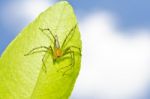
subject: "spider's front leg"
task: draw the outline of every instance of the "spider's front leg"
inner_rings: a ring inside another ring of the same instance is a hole
[[[39,28],[40,30],[41,31],[48,37],[50,41],[54,43],[53,38],[54,40],[55,38],[51,30],[48,28],[42,29],[44,28]],[[43,31],[47,31],[51,34],[49,35],[47,34]],[[53,39],[51,39],[51,35],[52,37]]]
[[[50,45],[49,47],[43,46],[39,46],[41,47],[37,47],[33,49],[23,56],[33,55],[31,54],[33,54],[45,52],[45,53],[42,59],[42,63],[43,63],[42,67],[45,72],[47,72],[47,71],[45,63],[46,56],[46,52],[50,52],[51,55],[53,52],[52,47]]]
[[[47,52],[47,51],[49,48],[45,46],[42,46],[34,48],[27,53],[28,54],[24,54],[24,56],[26,56],[31,55],[36,53]]]

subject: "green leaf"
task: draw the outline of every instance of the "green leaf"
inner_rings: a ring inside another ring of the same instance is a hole
[[[48,47],[51,45],[54,49],[54,40],[50,40],[48,37],[51,34],[47,31],[41,31],[40,28],[44,29],[49,28],[53,34],[57,36],[61,46],[67,35],[69,34],[63,49],[67,48],[71,46],[75,46],[81,49],[80,33],[78,27],[73,29],[77,23],[73,10],[67,1],[62,1],[49,8],[44,12],[40,14],[38,18],[27,26],[11,43],[7,48],[3,54],[0,59],[0,99],[68,99],[72,91],[77,77],[79,73],[80,68],[81,54],[80,56],[81,51],[76,48],[71,47],[71,52],[75,52],[73,57],[73,53],[70,53],[57,59],[54,64],[53,60],[55,58],[48,49],[47,52],[42,52],[31,54],[31,50],[40,46],[44,46]],[[45,54],[44,62],[41,61]],[[72,32],[68,32],[72,29]],[[28,53],[30,55],[25,55]],[[51,38],[52,39],[52,35]]]

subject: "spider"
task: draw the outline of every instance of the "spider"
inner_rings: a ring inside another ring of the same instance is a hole
[[[67,72],[73,67],[75,63],[75,57],[74,55],[76,51],[73,51],[72,48],[77,49],[78,52],[81,56],[81,48],[80,48],[76,46],[71,45],[71,46],[65,48],[66,43],[67,45],[67,41],[69,38],[69,36],[71,36],[70,38],[71,40],[72,35],[71,35],[76,28],[77,27],[77,23],[72,29],[71,28],[69,32],[66,36],[61,46],[60,45],[59,39],[56,33],[55,36],[49,28],[44,29],[40,28],[39,28],[41,32],[48,31],[49,35],[45,35],[51,40],[52,40],[53,44],[48,47],[46,46],[41,46],[34,48],[31,50],[26,54],[23,56],[26,56],[37,53],[45,52],[45,53],[42,59],[43,66],[42,66],[44,71],[47,72],[47,70],[45,62],[44,63],[46,56],[46,52],[49,52],[52,57],[53,61],[53,63],[56,63],[58,59],[63,57],[67,55],[69,55],[69,57],[71,60],[70,64],[66,66],[64,66],[60,68],[56,71],[61,71],[63,69],[71,67],[71,68],[66,70],[67,71],[64,71],[63,75],[67,74],[65,73]]]

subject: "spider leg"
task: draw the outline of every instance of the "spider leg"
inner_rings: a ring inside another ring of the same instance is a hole
[[[46,52],[51,52],[49,53],[53,54],[53,51],[51,46],[47,47],[45,46],[42,46],[35,48],[30,51],[26,54],[23,56],[26,56],[37,53],[45,52],[45,53],[42,59],[42,63],[43,63],[42,67],[45,72],[47,72],[47,71],[45,63],[46,56]],[[43,49],[47,49],[45,50],[38,50],[43,48]]]
[[[41,30],[43,34],[44,32],[45,37],[46,35],[47,37],[50,41],[53,41],[50,36],[46,33],[44,31],[42,28],[39,28],[40,32]]]
[[[63,57],[64,56],[68,54],[70,54],[71,59],[71,63],[67,66],[65,66],[61,68],[58,70],[57,69],[58,72],[66,68],[68,68],[70,69],[68,69],[63,72],[63,77],[66,73],[67,72],[71,69],[73,68],[75,62],[74,61],[74,51],[69,50],[68,52],[64,53]],[[70,67],[71,68],[69,68],[69,67]]]
[[[72,48],[78,49],[81,53],[81,48],[75,46],[69,46]]]
[[[45,62],[46,56],[46,55],[45,53],[42,59],[42,63],[43,62],[42,68],[45,72],[46,74],[47,72],[47,70]]]
[[[68,34],[63,42],[61,46],[61,48],[65,48],[63,47],[67,44],[67,40],[70,35],[71,35],[70,39],[72,37],[71,33],[76,29],[77,25],[76,23],[75,26],[72,28],[71,29],[68,33]]]
[[[31,50],[26,54],[23,56],[26,56],[36,53],[44,52],[49,49],[49,48],[45,46],[42,46],[34,48]],[[38,50],[40,49],[47,49],[45,50]]]
[[[52,32],[49,28],[44,28],[46,29],[39,28],[44,34],[44,31],[48,31],[53,38],[54,40],[55,38]],[[45,33],[46,36],[54,43],[50,36]]]
[[[47,53],[45,53],[42,59],[43,64],[42,67],[42,68],[45,72],[46,74],[47,72],[47,66],[46,68],[45,60],[47,59],[46,54]],[[48,53],[49,51],[52,56],[53,52],[51,45],[50,48],[49,46],[50,50],[47,50]]]
[[[74,52],[72,52],[74,51],[70,52],[71,58],[71,62],[70,66],[67,66],[71,68],[68,68],[65,72],[64,70],[63,76],[67,74],[66,73],[70,70],[74,68],[75,61],[74,56]],[[72,54],[71,55],[71,53],[72,53]]]
[[[81,52],[81,48],[74,46],[70,46],[68,47],[63,51],[66,52],[72,48],[76,49],[80,52],[76,52],[81,56],[82,56]]]
[[[40,53],[44,52],[43,53],[45,52],[46,54],[47,50],[38,50],[40,51],[35,51],[29,54],[25,54],[24,56],[32,55],[33,54]]]

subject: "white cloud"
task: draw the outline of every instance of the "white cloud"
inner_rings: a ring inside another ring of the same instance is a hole
[[[24,12],[22,13],[24,13],[29,16],[29,17],[34,19],[34,18],[40,14],[41,12],[45,10],[53,3],[52,0],[48,1],[50,0],[31,0],[27,2],[25,2],[23,3],[22,8],[22,9],[26,9],[22,11]]]
[[[46,10],[49,6],[53,4],[55,0],[23,0],[19,1],[9,2],[5,5],[3,5],[1,11],[2,11],[1,14],[2,12],[1,19],[3,20],[1,20],[4,25],[5,26],[12,27],[10,28],[18,27],[18,26],[27,24],[35,19],[42,11]],[[20,22],[21,20],[21,24]]]
[[[48,1],[50,0],[24,0],[22,1],[11,3],[8,4],[7,7],[4,8],[8,8],[6,9],[13,12],[11,13],[15,13],[16,17],[18,14],[18,17],[22,16],[26,16],[32,19],[33,19],[37,16],[43,11],[47,8],[52,4],[53,4],[54,0]]]
[[[144,89],[148,81],[149,75],[148,77],[150,61],[149,63],[150,57],[150,35],[148,35],[149,31],[150,30],[140,29],[135,29],[131,31],[128,31],[128,34],[133,33],[137,35],[131,36],[125,35],[126,33],[118,30],[117,27],[116,23],[117,23],[115,18],[111,14],[104,12],[97,12],[95,13],[89,14],[84,20],[80,22],[80,27],[82,35],[83,45],[83,51],[82,66],[81,70],[72,98],[75,97],[83,99],[84,97],[81,96],[90,96],[97,97],[93,99],[129,99],[134,96],[142,95],[143,92],[144,94]]]

